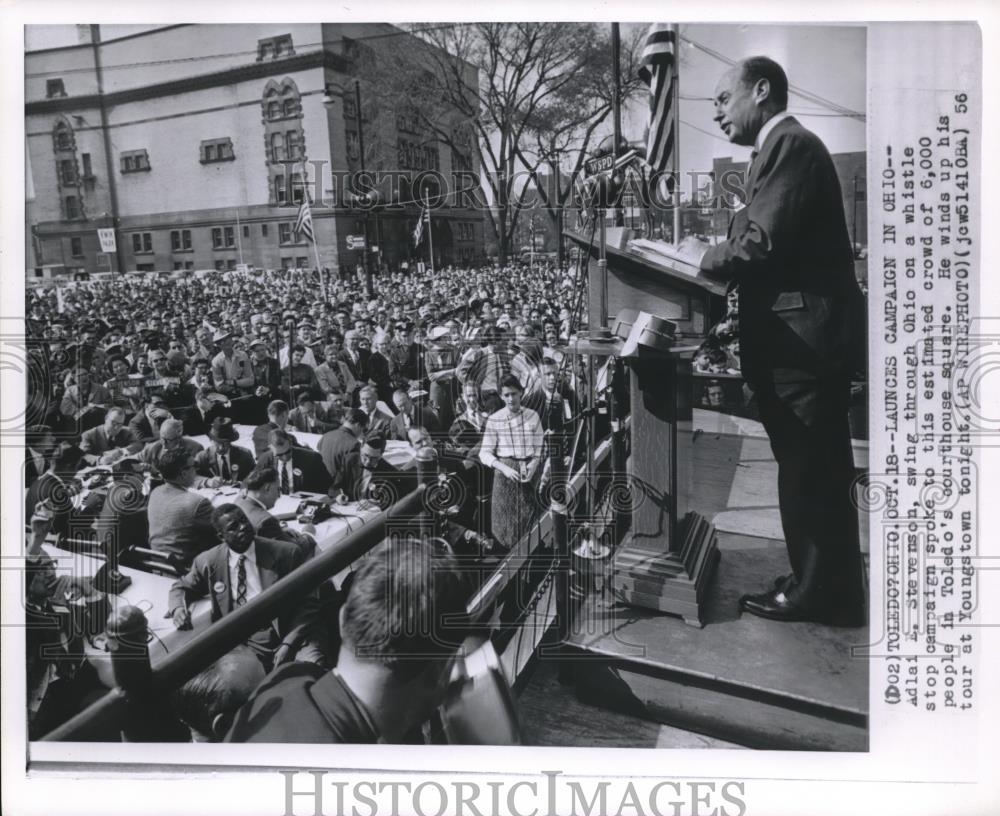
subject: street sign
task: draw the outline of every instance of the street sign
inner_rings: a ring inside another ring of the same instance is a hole
[[[347,235],[346,241],[347,249],[352,250],[363,250],[365,247],[365,237],[362,235]]]
[[[116,253],[116,246],[115,233],[114,229],[98,229],[97,231],[102,253]]]
[[[614,165],[614,158],[612,154],[608,154],[597,158],[586,160],[584,166],[586,174],[590,176],[611,170]]]

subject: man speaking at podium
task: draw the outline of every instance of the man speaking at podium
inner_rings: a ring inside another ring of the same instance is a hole
[[[865,307],[854,274],[853,254],[842,204],[841,189],[830,154],[820,140],[787,113],[788,82],[782,67],[767,57],[752,57],[734,66],[718,81],[714,119],[733,144],[753,147],[746,184],[747,204],[733,215],[726,240],[713,247],[688,237],[678,248],[679,256],[699,266],[704,274],[739,284],[742,374],[757,396],[762,420],[778,465],[779,506],[792,574],[778,577],[770,588],[740,598],[742,611],[781,622],[805,620],[856,627],[866,622],[857,514],[851,495],[854,467],[847,415],[850,375],[864,367]]]

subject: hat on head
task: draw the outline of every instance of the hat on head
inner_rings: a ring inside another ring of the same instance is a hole
[[[209,436],[216,439],[232,441],[238,441],[239,435],[234,426],[230,418],[222,417],[216,417],[212,422],[208,432]]]
[[[258,346],[263,346],[268,349],[267,343],[261,339],[255,339],[248,346],[251,350]]]
[[[428,331],[428,339],[435,341],[439,340],[449,335],[449,329],[445,326],[435,326]]]
[[[212,339],[214,343],[219,343],[228,338],[232,336],[231,332],[220,329],[215,332]]]
[[[367,455],[382,455],[386,447],[386,439],[382,436],[377,434],[365,439],[362,445],[361,452]]]

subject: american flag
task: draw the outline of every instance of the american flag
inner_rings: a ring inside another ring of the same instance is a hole
[[[419,246],[423,236],[424,225],[425,221],[429,221],[429,210],[422,207],[420,215],[413,233],[414,245]]]
[[[650,119],[647,141],[646,161],[654,170],[663,172],[668,169],[675,144],[675,137],[672,113],[673,95],[673,66],[676,46],[674,33],[666,24],[655,23],[650,26],[640,61],[639,78],[649,86]]]
[[[304,198],[300,206],[294,228],[296,235],[305,235],[311,242],[315,243],[312,218],[308,202],[309,201]]]

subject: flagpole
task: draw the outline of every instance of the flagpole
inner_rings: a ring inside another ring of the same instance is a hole
[[[680,39],[679,24],[671,24],[674,43],[674,58],[671,62],[672,86],[672,112],[674,141],[671,159],[671,171],[674,182],[674,193],[676,197],[673,212],[673,243],[677,244],[681,239],[681,215],[680,150],[680,119],[679,115],[680,101],[679,85]]]
[[[313,237],[312,241],[317,271],[320,281],[323,299],[327,300],[328,296],[325,277],[321,268],[318,250],[318,242],[316,238],[317,230],[315,221],[312,221],[312,227]]]
[[[317,228],[316,223],[312,218],[311,207],[309,212],[312,236],[312,241],[316,266],[317,274],[319,278],[322,296],[324,300],[328,300],[327,282],[321,265],[318,251]],[[302,170],[303,184],[302,193],[307,206],[309,201],[307,187],[307,183],[308,176],[306,168],[305,161],[301,161]],[[319,197],[319,186],[317,183],[317,194]]]
[[[431,273],[433,274],[435,270],[434,259],[434,252],[432,230],[429,203],[427,196],[426,187],[424,190],[424,201],[427,223],[427,228],[430,253],[430,265]]]

